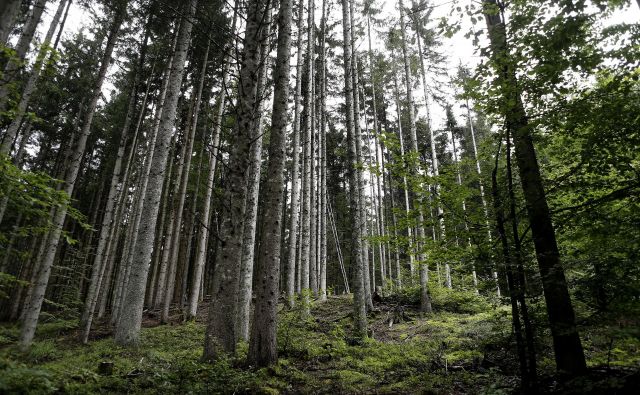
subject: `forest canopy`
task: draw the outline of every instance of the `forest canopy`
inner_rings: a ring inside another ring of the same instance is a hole
[[[0,393],[142,393],[166,391],[204,393],[634,393],[640,379],[640,1],[284,0],[5,0],[0,5]]]

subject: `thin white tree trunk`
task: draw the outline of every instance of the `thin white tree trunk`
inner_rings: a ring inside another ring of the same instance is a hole
[[[201,103],[202,94],[209,53],[210,42],[208,43],[203,58],[203,62],[194,103],[193,106],[193,118],[187,121],[190,127],[185,133],[186,137],[184,153],[183,157],[180,159],[179,172],[182,176],[175,180],[180,183],[177,197],[178,203],[175,209],[176,215],[173,232],[173,238],[170,246],[171,256],[169,264],[169,274],[165,291],[165,295],[161,318],[161,322],[167,322],[169,317],[169,309],[173,298],[176,285],[175,281],[178,264],[178,254],[180,247],[179,243],[181,234],[183,213],[190,171],[193,147],[194,143]]]
[[[292,131],[292,143],[291,210],[289,230],[289,245],[287,263],[287,282],[286,289],[289,306],[293,307],[295,300],[296,284],[300,281],[296,281],[296,266],[296,257],[298,249],[299,216],[300,208],[300,189],[299,185],[300,171],[300,137],[302,82],[303,40],[304,31],[303,26],[304,0],[299,0],[298,4],[297,43],[296,80],[294,95],[294,119]]]
[[[116,327],[115,339],[118,344],[125,345],[136,345],[139,339],[144,303],[144,297],[150,259],[154,242],[156,224],[160,203],[161,194],[165,173],[169,146],[173,129],[175,124],[176,111],[184,69],[185,62],[190,40],[197,0],[192,0],[186,5],[185,16],[181,25],[170,76],[165,105],[162,112],[161,127],[158,134],[153,155],[151,170],[149,174],[141,217],[144,220],[138,234],[133,255],[130,277],[124,296],[122,307]]]
[[[363,280],[365,284],[365,300],[368,310],[373,310],[371,283],[371,269],[369,259],[369,244],[366,238],[367,232],[367,217],[364,174],[360,167],[364,163],[362,151],[362,137],[360,123],[359,75],[357,54],[356,47],[356,36],[354,32],[355,25],[354,20],[354,0],[349,0],[349,16],[351,29],[349,29],[351,45],[350,44],[352,69],[351,74],[352,81],[352,87],[354,126],[354,140],[356,152],[356,160],[358,164],[356,167],[358,194],[359,203],[358,207],[361,211],[359,225],[361,227],[360,232],[362,238],[361,242],[364,276]]]
[[[257,115],[257,83],[261,69],[260,54],[261,42],[267,38],[262,33],[265,28],[264,22],[269,2],[264,0],[250,0],[248,6],[242,63],[239,79],[238,94],[236,138],[229,156],[228,174],[222,203],[223,209],[221,229],[219,233],[220,241],[219,259],[216,261],[215,272],[213,279],[212,294],[205,337],[204,358],[210,360],[217,359],[224,353],[233,353],[236,347],[235,320],[237,308],[241,250],[245,200],[247,188],[247,172],[249,161],[252,128],[256,123]]]
[[[15,53],[7,60],[0,82],[0,110],[6,110],[7,101],[10,90],[10,84],[15,78],[19,77],[19,72],[25,60],[25,57],[28,51],[37,27],[40,21],[41,17],[46,5],[47,0],[37,0],[31,9],[24,25],[19,39],[14,49]],[[40,53],[48,48],[51,37],[43,41]],[[61,0],[58,8],[64,8],[64,4],[67,0]]]
[[[249,363],[256,366],[266,366],[277,362],[277,303],[279,295],[280,260],[282,220],[284,178],[286,151],[286,130],[288,122],[289,66],[291,39],[292,0],[281,0],[279,8],[277,56],[274,74],[274,102],[273,106],[270,139],[268,151],[269,157],[267,167],[268,177],[265,183],[263,195],[264,199],[265,214],[261,220],[263,226],[257,270],[256,301],[248,358]]]
[[[205,222],[201,223],[196,251],[196,259],[194,267],[194,272],[192,280],[192,289],[189,300],[187,319],[195,319],[202,286],[202,282],[207,252],[207,247],[211,223],[211,201],[219,152],[220,136],[226,100],[226,91],[228,83],[228,74],[230,58],[227,54],[225,58],[222,70],[222,82],[218,99],[218,105],[215,118],[209,157],[209,170],[202,217]],[[237,18],[237,8],[234,7],[234,14],[231,32],[235,31],[235,27]]]
[[[237,331],[238,339],[249,341],[251,302],[253,291],[253,281],[258,213],[261,172],[262,168],[262,151],[264,127],[263,123],[265,102],[263,98],[267,95],[266,83],[268,66],[269,39],[267,38],[262,42],[260,58],[262,65],[258,82],[257,95],[259,102],[259,115],[254,126],[251,138],[253,142],[251,146],[250,163],[245,210],[241,264],[237,319]],[[267,25],[263,33],[266,38],[270,36],[271,12],[269,9],[265,22]]]
[[[482,173],[478,154],[477,145],[475,134],[475,129],[473,124],[469,102],[468,98],[466,101],[467,115],[471,136],[474,156],[478,178],[479,189],[485,218],[485,223],[487,230],[487,235],[489,243],[492,243],[491,227],[489,223],[489,216],[488,207],[484,191],[484,186],[482,180]],[[496,293],[499,298],[501,297],[501,293],[495,268],[492,268],[492,274],[496,287]]]
[[[426,75],[420,34],[417,31],[416,37],[418,48],[418,53],[420,62],[421,80],[422,85],[426,111],[427,113],[427,124],[430,135],[430,144],[432,160],[432,169],[434,177],[439,177],[439,168],[436,149],[435,134],[434,136],[433,128],[430,121],[429,98],[428,89],[426,83]],[[445,226],[442,207],[439,202],[440,196],[439,192],[440,188],[439,182],[436,179],[436,183],[432,186],[435,191],[434,201],[435,201],[439,225],[441,233],[440,234],[442,240],[445,240]]]
[[[117,249],[122,231],[123,216],[126,211],[126,199],[128,199],[128,193],[132,170],[139,140],[139,133],[146,111],[146,104],[149,96],[151,76],[156,67],[152,67],[151,74],[147,80],[145,92],[133,135],[131,147],[127,158],[123,175],[123,179],[115,216],[114,223],[121,226],[111,226],[111,233],[108,238],[108,242],[104,259],[107,267],[106,278],[107,282],[105,287],[101,287],[99,298],[98,318],[102,318],[106,310],[106,306],[108,302],[109,286],[111,275],[115,267],[115,258]],[[155,134],[150,138],[155,142]]]
[[[40,49],[37,55],[36,60],[23,90],[21,98],[15,111],[15,115],[5,134],[4,134],[0,148],[0,154],[7,155],[9,154],[14,141],[16,137],[32,95],[34,92],[42,70],[45,64],[45,60],[50,49],[50,44],[54,33],[58,26],[65,7],[65,0],[61,0],[56,12],[50,24]],[[5,83],[0,89],[0,112],[4,110],[8,93],[8,87]],[[8,69],[13,62],[10,60],[7,66]],[[5,78],[8,72],[14,72],[5,70]],[[2,91],[7,90],[7,92]]]
[[[366,296],[365,291],[364,272],[365,268],[363,260],[362,235],[362,221],[359,194],[359,175],[356,169],[358,161],[357,151],[356,147],[357,143],[354,130],[354,110],[353,99],[354,91],[352,73],[351,24],[349,14],[349,0],[341,0],[342,6],[344,68],[346,115],[346,123],[348,146],[348,173],[350,189],[350,214],[353,230],[352,234],[351,257],[351,263],[354,268],[353,272],[354,296],[354,320],[356,335],[361,338],[366,338],[367,334]]]
[[[400,152],[402,160],[404,161],[405,156],[403,132],[402,127],[401,116],[400,97],[398,79],[394,72],[394,84],[395,96],[397,119],[398,133],[400,145]],[[408,252],[410,263],[410,283],[412,283],[415,275],[415,255],[414,248],[413,231],[411,226],[407,226],[407,233],[409,244]],[[407,219],[410,219],[410,208],[409,191],[407,179],[405,175],[403,175],[403,186],[405,209]]]
[[[401,39],[404,64],[404,69],[407,99],[410,124],[410,135],[411,151],[417,154],[418,152],[416,124],[410,69],[406,41],[406,30],[404,18],[404,10],[403,1],[399,0]],[[420,267],[421,305],[421,312],[431,313],[432,309],[428,290],[427,277],[428,269],[425,262],[426,258],[423,248],[423,244],[425,239],[424,220],[422,209],[421,198],[416,199],[417,219],[417,243],[416,243],[418,259]],[[418,175],[419,173],[417,166],[412,166],[411,170],[413,175]],[[434,155],[434,169],[437,169],[437,163]],[[434,144],[432,136],[432,144]]]
[[[101,89],[111,62],[111,58],[124,17],[126,9],[123,4],[116,12],[114,19],[108,35],[105,49],[102,57],[100,69],[93,87],[91,96],[82,128],[70,159],[69,167],[65,177],[64,192],[71,196],[73,192],[90,131],[97,103],[102,94]],[[48,282],[64,224],[67,211],[67,206],[57,208],[52,218],[53,229],[51,231],[51,235],[47,242],[35,284],[33,284],[33,289],[30,300],[26,301],[27,305],[21,330],[20,343],[23,348],[29,347],[33,339]]]
[[[367,28],[369,56],[369,68],[372,92],[373,125],[374,125],[373,147],[375,150],[375,167],[379,173],[375,174],[377,193],[377,212],[379,220],[379,234],[384,237],[386,235],[385,216],[383,191],[380,175],[384,173],[380,168],[382,162],[378,145],[378,136],[380,132],[378,121],[377,105],[376,100],[376,86],[373,74],[374,67],[373,58],[373,53],[371,44],[370,19],[368,16],[367,21]],[[391,277],[391,263],[385,261],[385,251],[389,251],[389,244],[387,243],[381,245],[381,250],[382,256],[381,261],[382,268],[387,262],[389,270],[386,271],[390,279]],[[384,183],[384,177],[382,181]]]
[[[320,255],[319,253],[320,277],[319,285],[320,291],[320,300],[327,300],[327,199],[327,160],[326,137],[326,70],[327,66],[326,61],[326,38],[327,30],[326,26],[327,10],[327,1],[323,0],[322,5],[322,10],[321,35],[322,33],[320,54],[321,60],[320,91],[320,128],[319,132],[320,140],[320,186],[319,190],[320,200],[320,209],[319,213],[320,223]]]
[[[302,187],[303,191],[301,226],[302,230],[300,263],[301,269],[301,292],[303,300],[304,312],[309,314],[310,273],[311,259],[312,256],[311,251],[311,218],[312,190],[311,181],[312,173],[311,169],[312,165],[312,135],[313,99],[312,95],[313,77],[313,30],[312,32],[313,21],[312,17],[314,4],[313,0],[309,0],[308,4],[307,25],[307,50],[305,62],[305,67],[307,71],[307,82],[304,93],[304,112],[305,116],[304,133],[304,166]]]
[[[104,261],[104,257],[114,217],[114,211],[118,198],[118,185],[120,181],[122,162],[126,147],[128,134],[135,109],[136,99],[137,94],[136,89],[139,78],[139,70],[134,70],[135,76],[132,82],[132,85],[127,113],[122,131],[114,165],[110,185],[99,236],[98,243],[92,267],[90,283],[85,300],[81,321],[81,333],[80,340],[83,344],[87,342],[97,301],[98,292],[101,286],[106,266]]]

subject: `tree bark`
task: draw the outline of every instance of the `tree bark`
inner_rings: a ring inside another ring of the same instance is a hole
[[[37,0],[34,4],[28,16],[19,39],[14,49],[15,53],[6,63],[0,84],[0,112],[6,110],[11,81],[18,77],[19,71],[23,65],[24,61],[37,27],[39,23],[46,4],[47,0]],[[45,52],[48,48],[51,37],[43,41],[40,52]],[[66,0],[61,0],[58,8],[63,10]]]
[[[320,186],[319,190],[320,206],[319,214],[320,222],[320,253],[318,258],[320,267],[319,280],[320,301],[327,300],[327,196],[327,159],[326,136],[326,71],[327,67],[326,56],[326,37],[327,29],[326,25],[327,11],[327,1],[323,0],[322,5],[321,34],[320,65],[321,63],[320,80],[320,128],[319,132],[320,140]]]
[[[360,125],[359,73],[356,46],[356,38],[354,32],[355,27],[354,18],[354,0],[349,1],[350,36],[351,44],[350,43],[352,69],[351,73],[354,120],[354,141],[356,152],[356,170],[358,185],[358,195],[359,203],[358,208],[361,212],[359,225],[360,227],[363,265],[365,288],[365,300],[367,309],[373,310],[369,257],[369,245],[368,241],[365,237],[367,234],[367,217],[364,176],[361,167],[364,163],[362,151],[362,135]]]
[[[290,65],[289,65],[291,41],[292,7],[293,0],[281,0],[279,6],[277,56],[274,72],[274,99],[268,157],[267,172],[270,176],[266,180],[263,194],[265,213],[261,220],[263,229],[260,245],[260,250],[256,273],[256,301],[248,357],[249,363],[258,366],[266,366],[277,362],[277,304],[279,295],[280,257],[281,246],[280,239],[282,216],[285,160],[286,156],[286,140],[285,135],[288,122],[288,106]]]
[[[302,190],[301,242],[300,268],[301,266],[301,294],[303,301],[304,313],[309,315],[310,311],[309,303],[311,259],[312,255],[311,248],[311,241],[312,235],[311,231],[312,199],[312,169],[312,136],[313,132],[311,126],[313,114],[313,99],[312,95],[313,79],[313,26],[313,21],[312,17],[314,4],[313,0],[309,0],[308,4],[307,25],[307,47],[305,63],[305,67],[307,75],[307,83],[304,90],[304,139],[303,143],[304,149],[303,158],[304,158]]]
[[[236,347],[235,318],[237,310],[240,263],[245,200],[247,188],[247,177],[252,133],[251,128],[256,124],[257,112],[257,83],[261,69],[259,56],[262,42],[266,37],[262,33],[265,28],[264,21],[267,12],[268,0],[251,0],[248,5],[244,45],[238,89],[237,122],[236,139],[230,153],[227,180],[222,203],[223,209],[222,216],[223,220],[219,234],[220,240],[219,258],[216,262],[215,273],[212,286],[212,298],[208,315],[208,321],[205,335],[204,358],[208,360],[214,360],[226,353],[234,353]]]
[[[100,69],[96,78],[82,128],[71,156],[68,170],[65,176],[64,192],[72,196],[80,166],[85,150],[98,100],[101,96],[101,89],[109,66],[111,62],[111,56],[115,47],[119,31],[124,19],[126,8],[126,2],[121,4],[117,10],[108,34],[106,46],[102,57]],[[28,300],[21,331],[20,340],[21,347],[26,348],[32,343],[44,297],[63,227],[68,207],[59,207],[55,212],[52,218],[53,228],[47,243],[43,257],[33,289],[30,300]]]
[[[143,221],[139,230],[133,256],[129,282],[124,294],[123,305],[116,327],[115,336],[116,343],[126,346],[138,345],[144,304],[144,295],[154,240],[162,188],[165,175],[169,145],[174,126],[177,106],[184,69],[184,65],[189,45],[193,25],[192,21],[197,5],[197,0],[192,0],[186,4],[185,16],[181,25],[170,76],[159,129],[149,172],[141,215]]]
[[[250,160],[244,222],[239,293],[237,321],[237,333],[239,338],[245,341],[249,340],[251,304],[256,241],[260,185],[262,165],[262,151],[264,127],[263,121],[264,107],[263,97],[265,97],[267,78],[270,27],[271,23],[271,11],[269,10],[265,21],[266,27],[263,33],[267,38],[263,41],[260,56],[262,70],[258,82],[257,92],[259,112],[256,123],[252,128]]]
[[[404,163],[405,159],[404,140],[401,118],[400,93],[397,75],[394,72],[394,87],[396,107],[397,117],[398,133],[401,159]],[[407,226],[407,234],[409,242],[409,247],[407,252],[409,256],[410,274],[410,283],[413,283],[415,274],[415,258],[413,248],[414,244],[412,226]],[[405,175],[403,175],[403,187],[406,218],[410,219],[410,208],[409,191],[407,179]]]
[[[0,45],[6,45],[8,38],[15,23],[15,21],[20,9],[21,0],[7,0],[0,3]]]
[[[178,203],[175,209],[176,216],[170,248],[171,254],[169,265],[169,275],[166,288],[161,317],[161,322],[167,322],[169,317],[169,309],[174,296],[176,274],[178,263],[178,253],[180,249],[180,240],[184,207],[190,171],[193,148],[200,109],[209,53],[210,43],[207,43],[201,70],[196,94],[193,106],[193,118],[188,120],[189,129],[185,131],[186,137],[184,154],[180,161],[182,170],[179,170],[180,177],[175,181],[180,183],[177,198]]]
[[[304,0],[298,0],[297,45],[296,80],[294,95],[294,119],[292,131],[292,162],[291,210],[289,232],[289,245],[287,263],[287,297],[290,308],[295,304],[296,279],[296,254],[298,250],[298,238],[300,203],[299,178],[300,178],[300,155],[299,151],[300,145],[301,104],[302,86],[303,34],[303,26]]]
[[[478,176],[478,180],[480,195],[482,203],[487,231],[487,239],[491,245],[492,239],[491,228],[489,224],[489,215],[487,202],[486,200],[482,178],[482,173],[479,159],[476,139],[475,134],[475,129],[473,124],[469,102],[468,98],[466,101],[467,115],[471,137],[476,169]],[[492,274],[496,287],[496,293],[498,298],[501,298],[501,293],[497,278],[497,271],[492,266]]]
[[[194,267],[194,274],[192,280],[192,289],[189,300],[187,319],[194,319],[196,316],[201,288],[207,252],[207,248],[211,224],[211,201],[218,159],[221,132],[226,100],[226,91],[228,84],[228,73],[230,60],[230,56],[226,54],[222,68],[222,81],[218,98],[218,105],[215,118],[210,148],[209,149],[209,170],[202,217],[205,222],[201,222],[200,230],[196,252],[196,259]],[[232,27],[231,31],[235,31],[237,16],[237,6],[234,6],[234,13]]]
[[[32,95],[34,92],[48,52],[53,35],[59,23],[63,11],[65,7],[65,0],[61,0],[56,12],[51,22],[40,49],[38,53],[32,70],[26,83],[14,117],[2,139],[2,143],[0,147],[0,154],[9,155],[11,148],[16,137]],[[9,86],[7,86],[8,81],[3,81],[3,85],[0,88],[0,112],[5,111]],[[8,70],[13,63],[10,59],[5,69],[4,80],[12,71]]]
[[[91,278],[89,288],[86,296],[81,319],[81,331],[80,342],[87,343],[93,317],[97,301],[98,292],[102,284],[106,266],[104,260],[105,252],[108,242],[108,237],[111,233],[111,229],[114,217],[114,209],[119,198],[118,193],[118,185],[120,181],[121,175],[122,160],[125,152],[131,121],[134,114],[137,96],[137,89],[141,68],[133,71],[135,75],[133,79],[126,118],[122,130],[113,170],[105,209],[100,230],[98,242],[92,267]],[[140,63],[142,66],[145,60],[142,56]]]
[[[411,75],[407,50],[406,37],[406,30],[404,18],[404,8],[403,1],[399,0],[401,37],[404,66],[405,81],[410,123],[410,134],[411,152],[418,154],[416,125],[413,96],[411,81]],[[421,311],[430,314],[432,310],[427,281],[427,269],[425,261],[426,257],[423,250],[423,244],[426,237],[424,227],[424,217],[422,213],[422,199],[418,197],[416,200],[417,216],[417,241],[416,245],[418,253],[418,260],[420,264]],[[412,175],[419,176],[418,167],[413,165],[410,169]],[[437,159],[433,153],[434,175],[437,175]]]
[[[351,24],[349,16],[350,12],[348,0],[341,0],[342,6],[343,41],[345,91],[347,141],[348,147],[348,166],[350,213],[351,222],[353,226],[351,248],[351,263],[354,268],[353,272],[354,304],[354,323],[356,335],[361,338],[367,338],[367,323],[364,275],[364,267],[362,247],[362,223],[359,194],[359,176],[357,170],[358,160],[356,147],[357,143],[354,130],[354,114],[353,97],[354,91],[352,75]]]
[[[586,370],[585,358],[575,321],[575,317],[563,268],[561,264],[555,233],[543,185],[529,123],[517,86],[516,72],[508,61],[508,48],[505,24],[497,10],[501,10],[495,0],[487,0],[485,4],[485,16],[489,35],[492,59],[497,72],[502,98],[506,106],[504,114],[508,128],[513,131],[516,160],[518,167],[543,287],[547,310],[554,346],[556,364],[559,371],[577,375]]]

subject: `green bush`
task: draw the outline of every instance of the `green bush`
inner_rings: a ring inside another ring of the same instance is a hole
[[[491,309],[491,306],[487,299],[470,290],[464,290],[450,289],[445,287],[431,286],[429,290],[432,306],[435,311],[446,311],[456,313],[477,314]],[[420,286],[404,287],[399,296],[401,303],[416,305],[420,304]]]
[[[35,368],[29,368],[22,364],[4,360],[0,360],[0,393],[11,394],[47,394],[55,392],[57,389],[52,380],[51,375],[48,371]]]

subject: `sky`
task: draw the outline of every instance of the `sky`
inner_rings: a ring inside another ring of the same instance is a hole
[[[461,29],[450,38],[442,37],[442,43],[441,52],[446,55],[446,67],[449,71],[450,75],[454,75],[459,64],[467,65],[471,69],[479,63],[480,57],[470,38],[466,38],[465,34],[473,26],[469,17],[456,10],[459,6],[462,10],[472,4],[472,0],[431,0],[431,5],[433,9],[430,27],[436,28],[441,18],[449,18],[453,20],[461,20]],[[73,3],[70,10],[63,37],[70,37],[85,25],[91,22],[88,13],[80,7],[77,3]],[[623,23],[640,23],[640,10],[637,3],[633,1],[625,9],[616,11],[604,24]],[[381,19],[388,21],[389,25],[378,29],[383,31],[396,24],[398,17],[397,0],[378,0],[374,2],[381,11]],[[435,103],[430,103],[430,113],[433,127],[437,129],[442,127],[445,117],[443,108]],[[49,1],[45,15],[39,29],[39,36],[43,37],[59,1]],[[342,16],[339,0],[331,0],[330,13],[330,19],[339,20]],[[383,49],[382,39],[376,35],[374,28],[373,49]],[[320,26],[321,8],[321,0],[316,0],[316,24]],[[421,85],[417,87],[414,96],[419,104],[424,103]],[[104,95],[109,98],[114,85],[108,81],[103,88]],[[459,106],[454,106],[454,111],[461,121],[465,116]],[[363,37],[359,39],[357,44],[359,48],[366,49],[367,43]],[[424,105],[419,105],[419,116],[426,116]],[[333,34],[338,38],[343,37],[339,26]],[[405,7],[410,7],[412,0],[404,0]],[[483,20],[474,29],[483,28]],[[452,100],[454,92],[449,91]],[[431,81],[433,76],[427,76]]]

